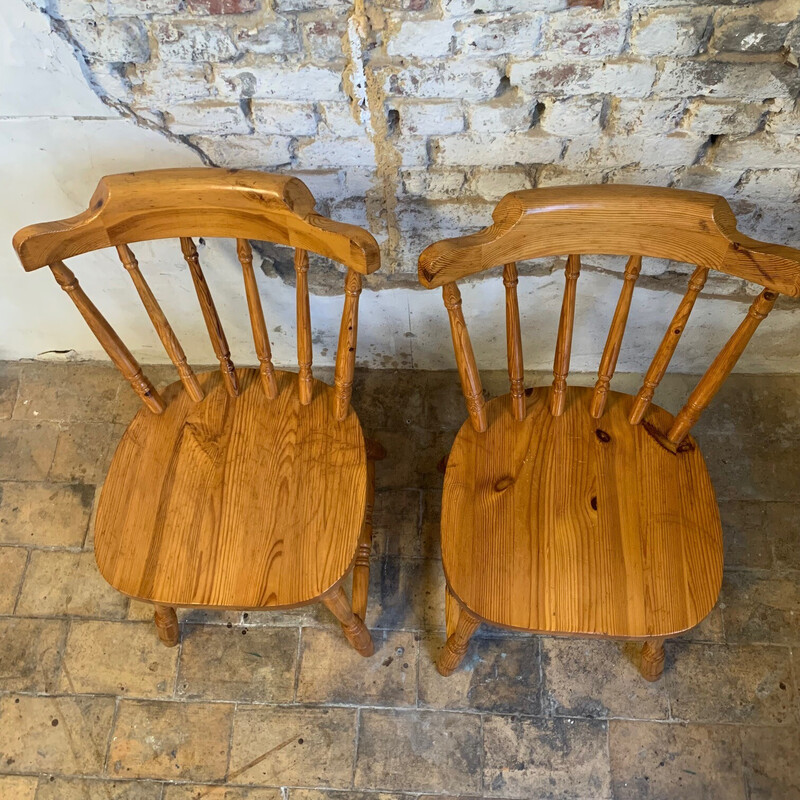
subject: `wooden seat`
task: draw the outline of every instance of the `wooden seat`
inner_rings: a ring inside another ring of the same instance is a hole
[[[800,250],[757,242],[738,232],[732,211],[723,198],[702,193],[645,187],[604,185],[540,189],[510,193],[496,206],[491,227],[469,236],[439,241],[426,249],[419,258],[419,281],[428,288],[442,287],[469,419],[461,428],[447,460],[441,519],[442,554],[446,580],[447,641],[436,666],[443,675],[451,675],[465,655],[470,638],[482,622],[545,633],[645,639],[639,666],[644,678],[655,681],[663,671],[665,638],[695,626],[713,608],[720,590],[722,570],[722,532],[713,489],[697,442],[688,434],[781,294],[800,297]],[[652,403],[711,268],[763,286],[746,315],[675,417]],[[697,265],[636,396],[628,396],[610,390],[643,257],[669,258]],[[556,340],[552,385],[533,389],[524,387],[522,336],[517,294],[517,260],[565,255],[565,285]],[[629,255],[593,389],[567,386],[581,255]],[[509,394],[486,403],[465,320],[457,280],[502,265],[505,290]]]
[[[154,604],[156,626],[161,640],[172,647],[179,639],[176,605],[244,609],[290,607],[321,600],[341,622],[345,636],[359,653],[370,656],[374,646],[363,621],[366,612],[374,491],[374,462],[383,456],[381,445],[364,439],[358,418],[350,406],[357,339],[358,305],[363,276],[380,268],[379,253],[374,237],[358,227],[335,222],[316,213],[313,198],[303,183],[291,177],[224,169],[173,169],[111,176],[101,179],[87,210],[72,219],[30,226],[16,233],[13,244],[26,271],[47,266],[145,405],[127,428],[115,454],[98,504],[94,550],[101,573],[119,591]],[[85,293],[63,259],[114,246],[181,380],[159,393],[126,346]],[[195,375],[130,246],[138,241],[177,237],[220,370]],[[295,248],[298,374],[274,369],[267,327],[255,273],[250,238]],[[259,368],[237,370],[192,237],[232,237],[240,264]],[[308,282],[309,250],[345,265],[344,298],[333,388],[313,379],[311,322]],[[341,583],[353,568],[353,603],[346,597]]]

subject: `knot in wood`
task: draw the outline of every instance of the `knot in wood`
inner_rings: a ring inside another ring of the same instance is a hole
[[[514,482],[514,478],[507,476],[501,478],[495,483],[494,488],[496,492],[501,492],[510,487]]]

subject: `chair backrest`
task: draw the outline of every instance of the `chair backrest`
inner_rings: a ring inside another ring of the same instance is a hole
[[[114,246],[188,394],[198,402],[204,395],[174,332],[143,275],[129,245],[136,242],[177,237],[189,269],[206,326],[229,394],[236,397],[239,387],[225,334],[200,264],[193,237],[230,237],[236,239],[236,250],[242,269],[247,303],[264,391],[271,400],[278,392],[266,324],[255,276],[250,239],[292,246],[295,251],[299,391],[302,404],[312,402],[312,347],[308,281],[308,250],[347,266],[344,307],[336,358],[335,391],[336,417],[343,420],[349,409],[355,360],[358,306],[363,276],[380,268],[380,254],[374,238],[362,228],[325,219],[315,212],[315,200],[306,186],[296,178],[257,172],[208,168],[143,171],[102,177],[86,211],[70,219],[33,225],[18,231],[12,243],[26,271],[48,266],[61,287],[67,292],[99,341],[148,408],[157,414],[164,410],[164,402],[118,335],[84,292],[71,270],[63,263],[66,258]]]
[[[517,261],[546,256],[566,256],[565,282],[549,400],[551,413],[557,416],[564,410],[581,254],[629,255],[620,293],[600,363],[589,412],[597,419],[602,416],[623,338],[634,289],[644,257],[667,258],[696,264],[685,294],[650,365],[629,417],[632,424],[640,423],[685,328],[696,299],[712,268],[763,286],[744,319],[711,364],[661,440],[670,449],[677,449],[729,374],[760,322],[767,316],[779,294],[800,297],[800,250],[758,242],[737,232],[734,214],[723,197],[698,192],[637,186],[599,185],[545,188],[508,193],[495,208],[492,226],[472,235],[439,241],[425,249],[419,259],[419,281],[428,288],[442,287],[467,407],[475,429],[485,431],[487,424],[481,384],[462,311],[457,280],[503,264],[503,278],[506,289],[506,324],[510,389],[514,416],[521,421],[525,415],[522,344],[517,294]]]

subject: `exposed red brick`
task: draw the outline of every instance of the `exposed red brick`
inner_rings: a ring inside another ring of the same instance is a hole
[[[604,4],[604,0],[567,0],[567,7],[589,7],[597,9],[602,9]]]
[[[251,12],[259,9],[259,0],[188,0],[188,6],[190,11],[215,15],[238,14]]]

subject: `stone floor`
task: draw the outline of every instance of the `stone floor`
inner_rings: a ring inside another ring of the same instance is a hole
[[[183,613],[181,647],[167,650],[157,642],[148,607],[119,595],[102,581],[93,562],[91,520],[96,495],[115,444],[139,402],[113,370],[102,365],[0,364],[0,797],[4,800],[198,800],[302,800],[437,797],[561,798],[588,800],[642,798],[800,798],[800,581],[800,377],[733,377],[697,431],[718,491],[725,529],[725,580],[719,605],[697,629],[668,645],[665,678],[651,686],[638,677],[629,644],[479,632],[462,667],[449,680],[437,676],[432,661],[443,640],[443,579],[436,545],[442,478],[436,467],[465,416],[454,373],[360,373],[354,400],[367,431],[385,444],[390,456],[378,466],[374,558],[368,623],[374,631],[376,655],[364,661],[347,646],[330,614],[319,606],[288,613]],[[672,410],[691,380],[678,375],[665,381],[662,404]],[[490,394],[504,391],[504,376],[493,372],[484,377]],[[151,373],[162,383],[173,378],[160,366]],[[620,375],[620,388],[635,388],[635,378]]]

